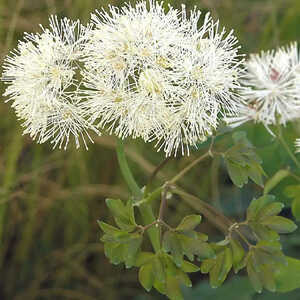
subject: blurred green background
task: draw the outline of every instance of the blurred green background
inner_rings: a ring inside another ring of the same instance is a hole
[[[102,245],[99,241],[100,233],[96,220],[112,221],[103,200],[107,197],[127,198],[129,193],[121,177],[114,150],[116,140],[113,136],[94,137],[95,142],[87,152],[83,149],[77,151],[73,145],[66,151],[52,150],[49,144],[37,145],[26,136],[21,136],[21,128],[9,104],[5,104],[3,96],[0,110],[0,300],[19,299],[78,299],[82,300],[103,299],[109,300],[128,299],[165,299],[154,292],[146,293],[138,283],[136,270],[127,270],[122,266],[112,266],[105,257]],[[242,52],[247,53],[274,47],[300,38],[300,0],[188,0],[184,1],[174,0],[165,2],[177,7],[184,2],[189,9],[195,5],[203,11],[211,11],[214,18],[219,18],[222,25],[229,29],[233,28],[242,45]],[[14,47],[24,31],[33,32],[40,30],[38,24],[47,26],[49,14],[79,18],[84,22],[88,20],[90,12],[107,4],[120,5],[125,1],[65,0],[0,0],[0,61]],[[228,215],[238,220],[243,218],[245,209],[253,196],[261,194],[261,188],[251,183],[241,190],[233,186],[221,161],[217,158],[207,161],[191,172],[181,181],[181,185],[204,200],[209,201]],[[185,299],[228,299],[232,300],[269,299],[300,299],[300,290],[284,295],[255,295],[245,278],[229,279],[222,288],[215,290],[208,287],[205,275],[194,274],[192,278],[195,288],[191,291],[185,291]],[[274,139],[261,125],[243,125],[250,139],[258,148],[267,174],[271,176],[279,169],[292,163]],[[165,156],[139,141],[126,141],[128,156],[140,184],[144,184],[156,166]],[[186,214],[194,212],[189,205],[174,198],[170,202],[166,217],[171,225],[176,223]],[[156,184],[162,182],[199,155],[200,149],[188,157],[173,159],[159,175]],[[300,230],[294,234],[282,238],[286,253],[300,259]],[[282,182],[273,192],[288,205],[283,214],[290,217],[289,200],[284,194],[284,187],[295,182],[290,179]],[[300,124],[291,124],[283,132],[291,145],[295,137],[300,137]],[[215,240],[222,238],[205,220],[200,228]],[[226,141],[219,141],[218,148],[226,149]],[[0,90],[2,95],[4,87],[1,83]]]

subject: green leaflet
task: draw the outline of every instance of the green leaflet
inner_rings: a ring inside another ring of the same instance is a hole
[[[292,212],[297,221],[299,221],[300,219],[300,198],[296,198],[298,199],[294,199],[292,203]]]
[[[279,233],[290,233],[296,230],[297,229],[297,225],[292,221],[286,218],[279,216],[271,216],[266,218],[260,223]]]
[[[104,234],[101,238],[101,241],[104,242],[104,247],[105,255],[110,259],[111,263],[115,264],[119,264],[123,262],[128,269],[136,264],[136,260],[139,254],[141,245],[143,240],[142,234],[137,232],[132,232],[137,226],[135,222],[134,213],[133,207],[131,201],[128,201],[126,205],[119,199],[107,199],[106,202],[107,205],[114,217],[114,219],[119,228],[113,226],[105,223],[101,221],[98,221],[99,227],[103,230]]]
[[[189,260],[193,261],[195,255],[201,260],[209,258],[214,257],[215,253],[211,247],[206,241],[208,237],[193,230],[201,221],[201,216],[197,215],[191,215],[185,217],[176,228],[174,231],[165,231],[163,238],[163,247],[164,251],[171,254],[176,265],[180,268],[183,261],[183,257],[186,256]]]
[[[255,222],[249,222],[249,225],[253,232],[257,240],[276,241],[278,241],[280,238],[278,233],[259,223]]]
[[[184,300],[180,288],[182,284],[190,288],[192,284],[187,274],[185,273],[196,272],[200,269],[191,263],[186,261],[182,261],[182,268],[177,267],[172,256],[161,252],[161,253],[150,255],[146,253],[147,258],[144,264],[140,267],[139,274],[139,280],[143,287],[149,292],[153,287],[157,289],[160,293],[165,294],[172,300]]]
[[[147,291],[150,291],[153,285],[154,281],[155,275],[153,271],[153,268],[150,262],[141,266],[139,272],[138,277],[141,284]]]
[[[281,211],[284,206],[284,204],[280,202],[274,202],[276,203],[271,203],[267,205],[266,205],[258,212],[257,217],[258,220],[262,220],[267,217],[278,215]]]
[[[168,231],[164,234],[163,243],[163,248],[166,252],[170,252],[173,257],[175,264],[179,267],[181,266],[183,259],[183,252],[182,248],[179,234],[178,234],[174,232]]]
[[[190,215],[185,217],[184,217],[178,226],[177,225],[176,231],[182,231],[182,232],[194,230],[196,226],[200,224],[201,222],[201,216],[199,215]]]
[[[253,199],[250,204],[247,210],[247,220],[256,220],[261,209],[262,209],[267,205],[271,203],[275,202],[275,196],[271,195],[264,195],[257,199]]]
[[[289,257],[286,257],[287,263],[286,265],[280,264],[277,267],[275,271],[275,279],[277,287],[277,291],[282,292],[286,292],[291,291],[295,289],[300,288],[300,260],[298,259],[293,258]]]
[[[287,170],[283,169],[278,171],[265,183],[264,190],[264,194],[267,194],[275,187],[284,179],[291,174],[290,173],[288,170]]]
[[[126,205],[119,199],[106,199],[106,202],[107,206],[111,212],[117,225],[122,229],[128,231],[133,231],[136,227],[135,219],[134,214],[134,209],[132,204],[130,200],[129,199]]]
[[[243,261],[243,259],[245,255],[245,251],[244,249],[238,240],[232,239],[230,241],[230,246],[232,253],[232,262],[234,270],[235,274],[236,273],[244,266]]]
[[[259,293],[263,292],[262,291],[263,286],[261,282],[259,274],[256,270],[254,265],[252,257],[249,257],[248,262],[246,267],[247,269],[247,273],[250,281],[254,289]]]
[[[209,273],[209,279],[211,287],[216,288],[222,285],[226,278],[233,265],[233,254],[231,249],[230,244],[228,244],[224,246],[220,246],[216,244],[215,244],[217,253],[215,258],[210,258],[203,261],[201,265],[201,272],[204,273]]]
[[[285,194],[289,197],[293,199],[292,204],[292,212],[296,219],[299,220],[300,220],[300,185],[291,185],[285,188]]]
[[[281,216],[277,216],[281,211],[283,207],[283,204],[279,202],[275,202],[275,197],[271,195],[265,195],[257,199],[253,199],[249,206],[247,210],[247,219],[248,223],[254,234],[257,240],[275,241],[280,239],[278,233],[289,233],[294,231],[298,227],[295,223],[289,219],[285,218]]]
[[[254,148],[248,140],[244,132],[237,132],[233,134],[234,145],[231,148],[227,150],[224,156],[225,163],[230,177],[234,184],[240,187],[248,183],[248,178],[254,181],[257,185],[263,186],[263,177],[265,174],[261,166],[261,159],[257,155],[254,150]]]
[[[231,251],[229,248],[225,248],[224,250],[217,254],[214,265],[209,272],[210,285],[214,288],[218,287],[223,283],[232,267],[232,256]]]
[[[137,233],[130,233],[119,230],[113,234],[104,234],[101,239],[104,243],[105,254],[110,260],[114,264],[118,264],[124,262],[127,268],[133,267],[136,263],[136,259],[139,253],[142,242],[142,236]]]

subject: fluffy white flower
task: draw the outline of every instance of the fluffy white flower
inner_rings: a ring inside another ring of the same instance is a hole
[[[110,13],[99,11],[92,15],[93,28],[85,47],[85,65],[84,80],[89,101],[85,102],[85,107],[92,116],[90,121],[96,121],[100,128],[105,128],[121,137],[141,137],[146,141],[156,141],[157,149],[164,149],[167,155],[175,154],[179,148],[183,154],[188,152],[190,146],[195,146],[197,142],[202,141],[216,129],[220,119],[227,111],[234,112],[238,98],[233,91],[239,85],[237,80],[240,73],[240,61],[238,53],[237,41],[231,32],[226,35],[224,29],[219,32],[219,23],[212,20],[209,14],[205,15],[202,24],[199,24],[200,12],[195,10],[190,13],[188,19],[184,5],[180,11],[170,7],[166,12],[161,3],[151,1],[137,3],[135,8],[128,4],[120,9],[110,6]]]
[[[263,123],[268,128],[269,125],[273,125],[277,123],[283,124],[295,118],[300,116],[300,73],[299,56],[297,43],[292,43],[287,47],[282,47],[274,50],[251,55],[245,64],[246,70],[242,80],[243,85],[248,88],[241,91],[241,95],[245,100],[245,104],[241,103],[238,108],[239,113],[238,117],[228,118],[228,123],[234,126],[250,120]]]
[[[66,148],[70,137],[73,135],[78,148],[80,137],[86,143],[84,136],[90,137],[87,133],[87,129],[97,130],[85,120],[85,112],[81,104],[81,98],[79,90],[80,84],[78,80],[79,66],[77,61],[82,54],[82,46],[85,41],[86,29],[78,22],[73,22],[66,18],[59,20],[52,16],[50,20],[50,29],[42,28],[42,34],[25,34],[24,41],[20,41],[17,48],[5,59],[2,80],[9,84],[4,94],[9,97],[8,101],[12,101],[12,105],[19,119],[23,120],[24,133],[28,133],[31,137],[41,143],[51,139],[53,145]]]

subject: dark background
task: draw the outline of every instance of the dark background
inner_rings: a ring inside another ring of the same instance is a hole
[[[112,266],[105,257],[102,245],[99,241],[100,233],[96,220],[112,221],[104,202],[105,197],[127,198],[129,193],[120,174],[114,149],[116,139],[112,136],[94,137],[95,142],[86,152],[82,147],[78,152],[72,144],[67,151],[52,150],[50,144],[36,145],[29,137],[21,135],[21,128],[10,105],[5,103],[3,96],[0,108],[0,300],[19,299],[76,299],[85,300],[162,299],[156,292],[146,293],[138,283],[136,269],[127,270],[122,266]],[[248,53],[283,45],[300,37],[300,0],[189,0],[181,2],[191,9],[195,5],[203,11],[211,11],[214,18],[219,18],[222,25],[229,29],[234,28],[242,46],[242,52]],[[14,47],[24,31],[35,32],[39,30],[38,23],[47,26],[49,14],[79,18],[84,22],[88,20],[90,12],[107,4],[120,5],[125,1],[63,0],[0,0],[0,61]],[[204,200],[209,201],[229,216],[243,220],[245,209],[253,196],[261,194],[261,188],[252,183],[241,189],[235,188],[229,178],[222,162],[217,158],[208,160],[192,171],[181,181],[181,185]],[[273,295],[266,293],[260,296],[255,295],[245,278],[229,279],[222,289],[215,290],[208,287],[206,277],[199,273],[192,276],[195,287],[193,291],[185,291],[185,299],[228,299],[232,300],[269,299],[300,299],[300,290],[284,295]],[[279,169],[292,163],[273,137],[260,125],[249,125],[242,126],[263,159],[266,172],[270,177]],[[140,185],[144,184],[156,165],[165,158],[163,153],[156,153],[154,148],[139,141],[127,140],[126,145],[130,162],[133,166]],[[156,184],[161,183],[200,154],[201,148],[187,157],[173,159],[159,175]],[[170,224],[176,224],[184,215],[195,212],[185,203],[174,199],[169,202],[169,207],[166,216]],[[299,259],[300,241],[299,231],[282,239],[286,253]],[[291,201],[284,195],[284,189],[287,185],[296,183],[291,179],[286,179],[274,191],[281,201],[286,203],[285,215],[291,217],[289,206]],[[296,137],[300,137],[300,125],[296,123],[290,125],[283,131],[290,145]],[[204,220],[200,230],[209,234],[212,240],[222,239],[219,233]],[[224,140],[217,144],[220,149],[226,149],[227,144]],[[180,1],[165,1],[179,8]],[[5,88],[0,84],[1,95]]]

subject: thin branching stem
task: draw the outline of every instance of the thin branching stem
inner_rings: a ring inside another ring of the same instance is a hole
[[[290,157],[294,162],[299,169],[300,169],[300,163],[286,142],[283,136],[282,130],[280,124],[278,124],[277,127],[277,137],[282,146],[283,146]]]
[[[213,151],[212,151],[214,143],[215,138],[213,135],[208,151],[201,156],[195,160],[190,164],[182,170],[175,176],[170,180],[169,181],[168,180],[169,184],[174,184],[189,171],[195,166],[203,160],[208,157],[213,157],[214,155]]]
[[[213,224],[219,229],[226,235],[228,233],[228,229],[232,226],[233,222],[224,215],[218,211],[213,207],[204,201],[195,196],[188,193],[176,187],[172,186],[171,191],[175,194],[177,194],[182,197],[182,199],[188,203],[188,204],[201,213]]]
[[[245,237],[240,231],[241,230],[235,229],[235,231],[240,237],[247,245],[250,249],[253,245],[249,243],[249,242]]]
[[[173,228],[164,221],[162,220],[155,220],[155,221],[145,226],[143,226],[139,225],[138,227],[142,232],[143,233],[148,230],[152,227],[156,225],[157,226],[165,226],[168,230],[172,231],[176,230]]]
[[[156,220],[160,223],[166,224],[163,220],[164,213],[167,206],[167,198],[168,188],[168,183],[165,183],[161,192],[161,201],[159,211],[158,220]],[[160,232],[160,240],[162,244],[162,229],[161,227],[159,228]]]
[[[158,220],[161,221],[163,220],[163,216],[166,208],[167,206],[167,197],[168,187],[168,183],[166,183],[163,187],[161,194],[161,200],[159,212]]]
[[[168,157],[164,159],[155,169],[152,173],[150,177],[149,178],[148,182],[147,187],[150,186],[155,178],[159,171],[161,171],[171,159],[171,157]]]
[[[300,182],[300,177],[289,170],[288,171],[290,176],[294,178],[296,180]]]
[[[195,166],[206,158],[210,156],[210,151],[208,151],[201,156],[195,160],[190,164],[182,170],[175,176],[169,181],[168,180],[169,184],[174,184],[181,178],[189,171]]]
[[[232,232],[235,231],[239,236],[247,245],[250,249],[253,246],[243,234],[239,229],[240,226],[243,225],[247,225],[247,222],[243,222],[241,223],[234,223],[230,226],[228,230],[229,230],[229,232],[230,236]]]

